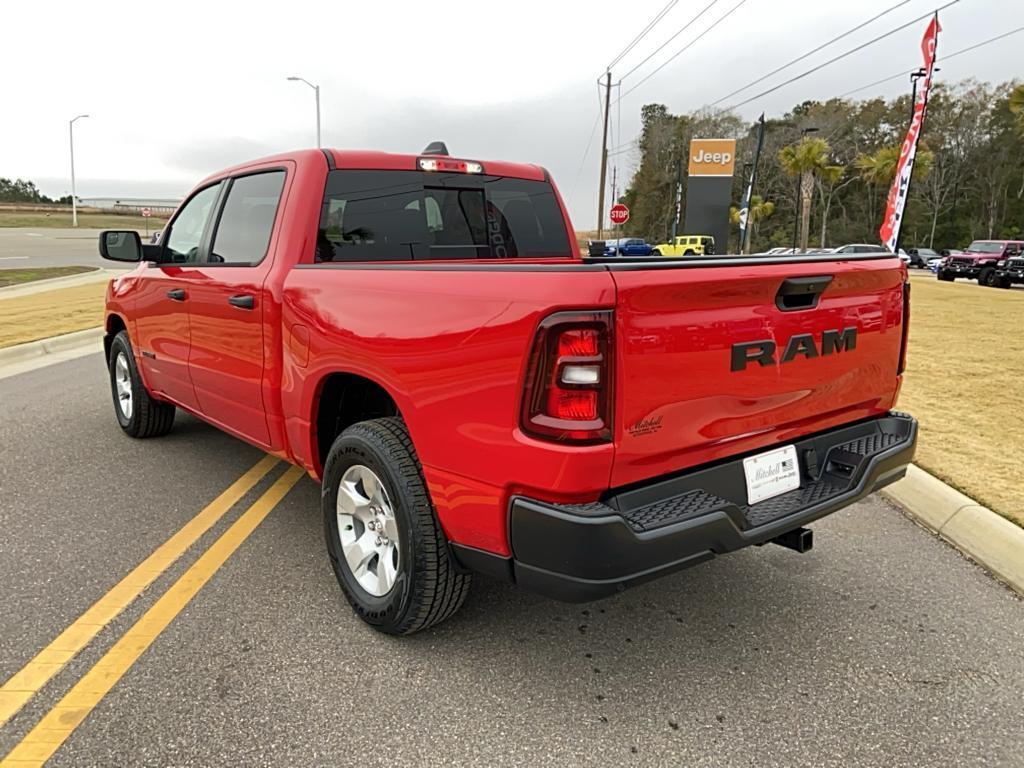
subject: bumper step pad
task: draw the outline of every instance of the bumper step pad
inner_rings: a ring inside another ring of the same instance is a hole
[[[599,503],[575,505],[575,511],[594,514],[600,511],[620,515],[635,533],[654,530],[718,511],[724,511],[734,518],[744,521],[746,529],[761,526],[840,495],[850,489],[856,482],[865,463],[873,456],[905,440],[906,436],[884,432],[875,432],[829,448],[824,458],[821,474],[816,464],[804,454],[801,467],[803,482],[800,488],[774,498],[752,505],[737,503],[702,489],[693,490],[649,504],[624,511]]]

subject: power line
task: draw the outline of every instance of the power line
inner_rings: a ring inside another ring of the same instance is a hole
[[[597,128],[602,116],[602,106],[600,96],[600,88],[597,89],[598,105],[598,109],[581,161],[571,189],[569,193],[569,200],[575,201],[575,194],[577,190],[579,180],[596,133]]]
[[[747,2],[747,0],[740,0],[739,2],[686,45],[638,82],[631,88],[624,93],[619,94],[619,100],[623,99],[638,88],[645,82],[656,74],[676,58],[695,44]],[[955,3],[960,0],[954,0]]]
[[[608,66],[606,69],[610,70],[613,67],[633,49],[657,24],[678,2],[678,0],[670,0],[654,18],[645,27]]]
[[[624,79],[633,73],[645,64],[662,50],[677,37],[685,31],[704,15],[704,14],[721,0],[713,0],[700,11],[681,28],[675,32],[672,36],[653,51],[642,61],[626,73],[621,79]]]
[[[902,0],[878,14],[822,44],[781,66],[719,99],[708,106],[714,106],[758,84],[780,72],[867,26],[900,7],[907,4],[913,0]]]
[[[932,16],[936,13],[960,2],[960,0],[951,0],[951,1],[923,15],[901,25],[821,64],[751,97],[728,107],[724,110],[734,110],[797,81],[886,38],[912,25]]]
[[[942,63],[961,54],[969,52],[989,44],[1003,39],[1010,36],[1024,31],[1024,26],[1022,26],[992,38],[983,41],[938,58],[936,63]],[[836,98],[844,98],[850,95],[882,84],[898,78],[905,78],[907,74],[907,70],[901,70],[900,72],[846,92]]]

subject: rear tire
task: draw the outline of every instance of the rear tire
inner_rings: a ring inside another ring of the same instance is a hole
[[[952,282],[956,279],[945,270],[940,270],[937,274],[938,280],[943,281]]]
[[[689,249],[685,250],[683,255],[686,256],[691,256],[695,255],[695,253],[692,249]]]
[[[334,441],[325,464],[322,497],[326,544],[331,563],[344,595],[359,618],[380,632],[395,635],[410,635],[447,619],[462,605],[470,587],[471,575],[458,572],[425,486],[421,466],[403,420],[393,417],[360,422],[348,428]],[[378,481],[380,490],[372,488]]]
[[[652,256],[660,256],[662,255],[659,249],[653,249],[651,253]]]
[[[134,438],[158,437],[166,434],[172,429],[176,406],[153,399],[146,389],[137,368],[127,331],[121,330],[111,343],[108,368],[115,413],[118,423],[124,432]]]
[[[996,270],[992,267],[985,267],[981,269],[978,278],[979,285],[990,287],[995,287]]]

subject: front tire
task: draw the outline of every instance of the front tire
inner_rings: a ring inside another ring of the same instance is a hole
[[[172,429],[176,406],[153,399],[144,386],[135,361],[127,331],[121,330],[111,343],[108,367],[115,414],[120,426],[125,433],[135,438],[159,437],[166,434]]]
[[[983,267],[979,274],[978,279],[979,285],[990,287],[995,287],[996,283],[995,284],[996,272],[994,267]]]
[[[954,282],[955,278],[945,270],[940,270],[937,274],[938,280],[943,281],[950,282]]]
[[[322,499],[326,544],[331,564],[345,597],[359,618],[378,631],[394,635],[410,635],[447,619],[464,603],[472,577],[459,571],[450,554],[446,538],[438,522],[422,476],[421,467],[403,420],[393,417],[361,422],[346,429],[333,443],[324,468]]]

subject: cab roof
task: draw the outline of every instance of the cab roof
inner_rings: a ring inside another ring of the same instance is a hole
[[[426,154],[400,154],[369,150],[347,150],[330,148],[320,150],[312,149],[297,150],[252,160],[211,174],[201,182],[200,186],[216,179],[246,171],[253,168],[275,163],[290,162],[302,163],[327,161],[333,168],[359,170],[403,170],[418,171],[420,158],[436,158],[457,161],[469,161],[481,163],[485,175],[498,176],[540,181],[550,180],[548,173],[543,167],[533,164],[489,160],[458,155],[449,156]]]
[[[325,153],[333,157],[334,165],[339,169],[380,170],[419,170],[418,162],[420,158],[429,157],[478,162],[482,165],[484,174],[533,180],[546,180],[547,176],[546,170],[537,165],[496,160],[490,160],[456,154],[451,155],[415,154],[398,154],[379,151],[324,149]]]

